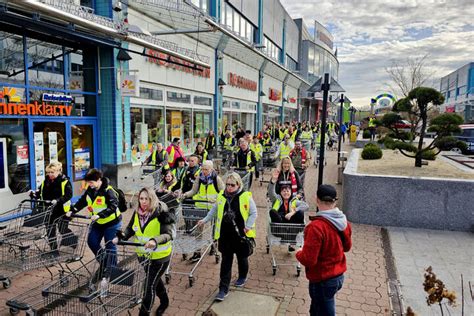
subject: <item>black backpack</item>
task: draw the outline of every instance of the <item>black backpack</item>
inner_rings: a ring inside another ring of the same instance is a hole
[[[117,193],[118,197],[118,207],[120,211],[122,213],[127,211],[128,209],[127,203],[124,192],[121,189],[115,188],[112,189]]]

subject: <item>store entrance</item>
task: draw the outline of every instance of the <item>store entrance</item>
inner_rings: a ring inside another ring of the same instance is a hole
[[[70,122],[33,121],[33,140],[32,161],[34,161],[33,170],[33,181],[37,187],[41,184],[44,179],[46,174],[45,169],[48,164],[53,161],[58,161],[62,163],[63,169],[63,174],[69,177],[73,185],[73,196],[81,195],[85,187],[83,179],[88,170],[97,166],[96,147],[96,143],[95,139],[96,131],[95,121],[88,122],[82,119],[80,123]]]

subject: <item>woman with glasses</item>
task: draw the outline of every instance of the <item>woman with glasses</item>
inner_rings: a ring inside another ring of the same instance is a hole
[[[249,268],[248,262],[248,258],[251,253],[248,246],[250,241],[254,246],[254,240],[256,236],[256,231],[255,227],[257,215],[257,209],[251,193],[243,190],[241,177],[236,172],[231,172],[224,178],[225,190],[220,192],[217,198],[217,202],[211,209],[206,217],[198,222],[198,226],[215,219],[215,224],[214,239],[218,241],[218,249],[222,255],[219,290],[215,300],[219,301],[223,301],[228,294],[231,279],[234,254],[237,256],[238,268],[238,278],[234,284],[237,288],[245,285]]]

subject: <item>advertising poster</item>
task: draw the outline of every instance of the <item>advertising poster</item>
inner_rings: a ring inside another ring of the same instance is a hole
[[[172,138],[177,137],[181,137],[182,117],[182,113],[179,111],[172,111],[171,114],[171,134]]]
[[[210,115],[204,115],[203,127],[205,131],[206,132],[207,132],[211,129],[210,122]],[[206,136],[208,135],[204,135],[202,136]]]
[[[74,75],[69,77],[69,89],[72,90],[78,90],[82,91],[84,88],[84,83],[83,76],[80,76]]]
[[[38,186],[44,181],[45,177],[44,151],[43,132],[35,132],[34,135],[35,160],[36,180],[36,187],[40,187]]]
[[[88,148],[79,148],[74,150],[74,170],[75,180],[80,180],[84,178],[86,174],[90,167],[90,149]]]
[[[28,145],[18,145],[17,148],[17,165],[26,164],[28,164]]]
[[[50,132],[48,133],[49,145],[49,152],[50,162],[57,161],[58,161],[57,139],[57,133],[55,132]]]
[[[203,115],[201,114],[196,114],[195,117],[195,137],[201,137],[204,135],[200,135],[203,133]]]
[[[138,96],[139,94],[139,85],[138,76],[134,75],[122,75],[120,84],[121,92],[122,96]]]

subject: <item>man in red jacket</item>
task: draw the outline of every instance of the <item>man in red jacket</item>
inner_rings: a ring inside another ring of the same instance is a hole
[[[337,195],[336,189],[330,185],[321,185],[317,191],[317,205],[319,209],[313,221],[305,227],[304,236],[304,245],[302,249],[296,253],[296,258],[306,268],[306,276],[309,281],[309,292],[311,299],[310,316],[335,316],[335,301],[334,296],[342,287],[344,279],[344,272],[347,270],[346,265],[346,258],[344,253],[350,250],[352,245],[351,236],[351,225],[347,220],[345,215],[336,207]]]

